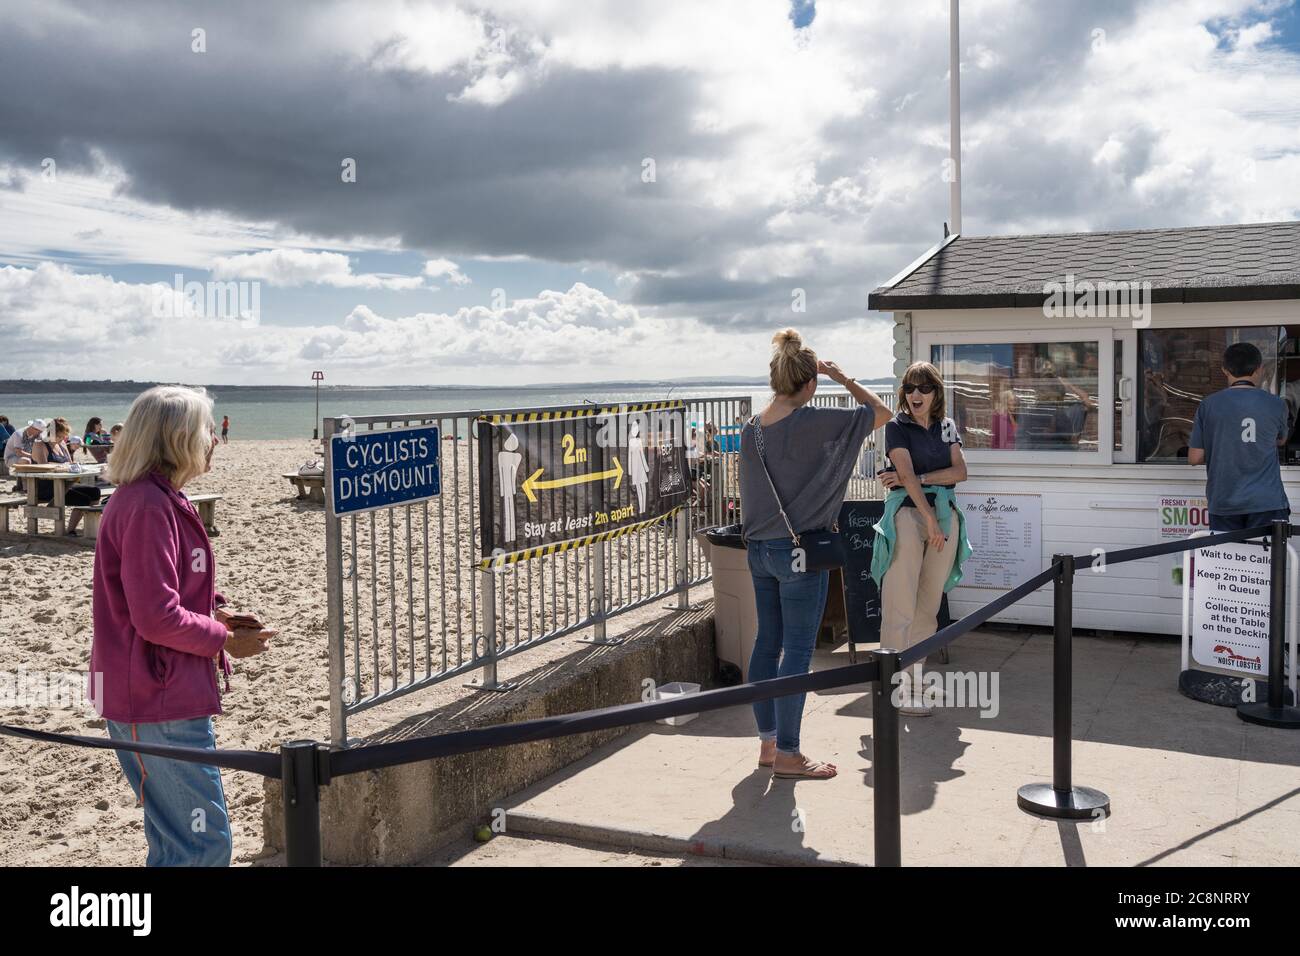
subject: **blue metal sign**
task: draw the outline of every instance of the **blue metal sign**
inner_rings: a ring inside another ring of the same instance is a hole
[[[331,437],[331,496],[332,514],[338,516],[427,500],[440,494],[440,435],[438,426],[429,425],[375,432],[353,432]]]

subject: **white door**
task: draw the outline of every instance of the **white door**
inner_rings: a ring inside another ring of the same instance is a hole
[[[1113,461],[1119,463],[1136,462],[1137,444],[1137,376],[1138,372],[1137,331],[1133,329],[1113,331],[1114,353],[1114,379],[1115,423]]]

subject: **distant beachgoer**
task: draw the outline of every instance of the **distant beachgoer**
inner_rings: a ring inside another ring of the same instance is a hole
[[[47,423],[42,418],[28,421],[26,428],[11,433],[5,443],[3,459],[7,470],[12,474],[15,465],[31,463],[34,444],[47,427]],[[14,491],[24,491],[23,479],[19,477],[14,487]]]
[[[829,529],[837,519],[859,450],[872,431],[888,422],[892,414],[876,395],[851,379],[832,362],[821,362],[793,328],[776,334],[769,375],[774,397],[762,413],[743,425],[740,436],[740,497],[744,504],[743,531],[756,600],[758,629],[747,675],[752,682],[808,672],[826,600],[830,572],[804,570],[796,563],[794,534]],[[800,751],[800,730],[805,693],[754,703],[753,708],[760,740],[759,767],[772,767],[774,778],[827,779],[836,776],[836,766],[810,759]],[[810,406],[821,373],[848,389],[860,405],[853,409]]]
[[[230,425],[229,415],[223,416],[221,431],[221,438],[223,443],[228,443],[228,437]]]
[[[104,430],[102,418],[92,417],[87,422],[84,434],[84,446],[86,450],[97,463],[102,464],[106,463],[112,442],[110,434]]]
[[[14,433],[14,431],[7,416],[0,415],[0,445],[7,443],[8,438]]]
[[[36,464],[59,464],[72,466],[73,453],[68,444],[71,431],[69,423],[63,418],[54,418],[41,438],[32,445],[32,461]],[[102,495],[100,489],[91,485],[71,484],[64,491],[65,504],[71,511],[65,534],[71,537],[79,537],[81,533],[77,529],[82,513],[75,508],[98,504]],[[43,503],[51,502],[55,497],[54,481],[37,479],[37,501]]]
[[[31,462],[34,443],[40,437],[47,427],[47,422],[41,418],[29,421],[24,429],[12,433],[5,442],[4,457],[5,463],[11,467],[16,464]]]
[[[217,442],[209,397],[202,390],[160,385],[138,396],[128,413],[131,429],[124,433],[109,461],[109,473],[117,488],[105,510],[95,554],[93,598],[94,637],[88,671],[103,675],[102,692],[95,703],[112,739],[216,749],[212,717],[221,712],[218,672],[231,673],[227,657],[243,658],[264,652],[274,634],[250,615],[233,615],[216,589],[213,553],[200,516],[181,490],[189,481],[208,471]],[[144,812],[149,866],[227,866],[232,847],[228,813],[218,768],[118,750],[118,761]]]
[[[121,438],[124,427],[123,423],[116,423],[111,428],[109,433],[111,442],[114,443],[118,442]]]

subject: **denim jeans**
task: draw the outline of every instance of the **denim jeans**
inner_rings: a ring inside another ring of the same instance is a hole
[[[1211,532],[1225,532],[1267,525],[1276,519],[1289,520],[1290,512],[1289,508],[1249,514],[1231,515],[1222,515],[1211,512],[1209,518]]]
[[[231,860],[232,840],[219,769],[213,766],[186,762],[131,752],[117,751],[118,760],[145,816],[145,831],[148,847],[146,866],[228,866]],[[116,740],[216,749],[211,716],[202,718],[156,723],[132,723],[107,722],[110,737]]]
[[[754,681],[807,673],[809,667],[827,596],[829,576],[828,571],[800,572],[792,570],[793,542],[787,538],[749,542],[747,555],[756,597],[758,630],[749,666],[749,680]],[[776,739],[778,751],[788,754],[799,753],[799,734],[806,693],[755,702],[753,708],[760,739]]]

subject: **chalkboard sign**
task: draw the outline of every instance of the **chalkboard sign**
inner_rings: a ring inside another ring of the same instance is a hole
[[[881,622],[880,594],[870,574],[875,533],[873,527],[883,514],[883,500],[850,500],[843,503],[837,524],[845,543],[846,561],[842,575],[847,624],[850,646],[879,642]]]
[[[845,542],[846,560],[842,575],[845,607],[850,648],[856,645],[876,643],[880,640],[881,622],[881,596],[870,573],[875,535],[873,527],[883,515],[884,503],[879,500],[850,500],[843,503],[838,522],[838,527]],[[952,623],[945,594],[938,615],[938,627]]]

